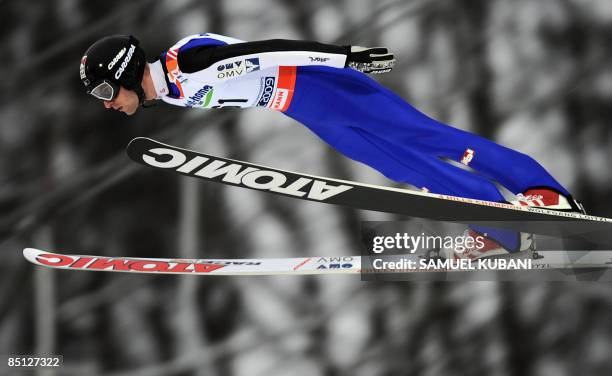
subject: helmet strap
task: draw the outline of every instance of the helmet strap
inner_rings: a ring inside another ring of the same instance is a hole
[[[156,101],[154,100],[146,100],[144,90],[141,85],[137,85],[137,87],[133,90],[137,93],[139,100],[139,105],[144,108],[148,108],[152,107],[156,105]]]
[[[157,102],[158,101],[152,100],[145,100],[141,105],[141,107],[146,108],[148,108],[156,106]]]
[[[142,106],[145,101],[145,94],[143,89],[141,85],[139,84],[134,87],[134,91],[135,91],[138,97],[139,101],[139,105],[141,105]]]

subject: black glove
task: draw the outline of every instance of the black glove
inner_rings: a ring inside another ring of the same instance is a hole
[[[394,55],[388,52],[387,48],[381,47],[375,47],[371,48],[358,46],[348,46],[350,52],[348,53],[346,66],[350,67],[365,73],[378,74],[386,73],[391,71],[395,63]]]

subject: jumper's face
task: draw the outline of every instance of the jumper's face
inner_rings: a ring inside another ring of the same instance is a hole
[[[113,100],[109,101],[103,101],[105,108],[109,109],[111,108],[117,111],[123,112],[127,115],[133,115],[138,109],[139,104],[139,100],[138,95],[134,91],[123,88],[125,87],[120,87],[119,93],[117,95]]]

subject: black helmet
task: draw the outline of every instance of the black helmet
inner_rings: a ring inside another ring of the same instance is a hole
[[[100,39],[90,46],[81,60],[80,69],[80,77],[84,84],[88,93],[99,99],[110,101],[115,98],[119,91],[119,85],[137,93],[141,104],[144,100],[144,94],[141,84],[146,63],[144,51],[138,46],[139,42],[135,37],[126,35],[114,35]]]

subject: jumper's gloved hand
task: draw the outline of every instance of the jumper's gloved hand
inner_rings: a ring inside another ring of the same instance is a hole
[[[381,47],[375,47],[371,48],[358,46],[350,46],[350,51],[347,57],[346,67],[350,67],[365,73],[380,74],[390,72],[395,63],[394,55],[388,52],[387,48]]]

